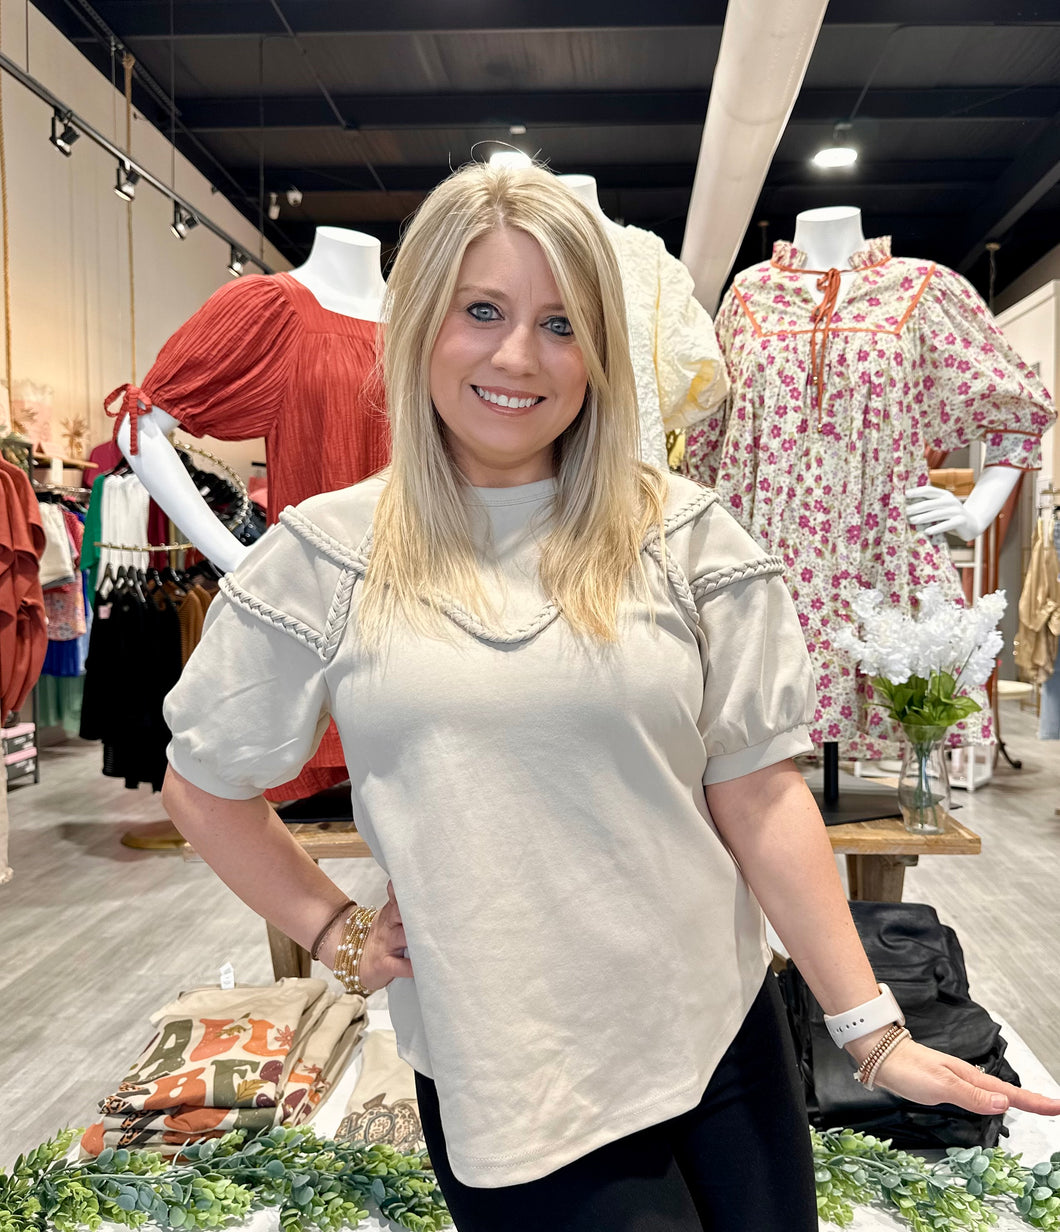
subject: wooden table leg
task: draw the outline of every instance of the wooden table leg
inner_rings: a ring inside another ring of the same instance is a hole
[[[285,934],[271,924],[267,922],[267,933],[275,980],[279,980],[286,977],[308,977],[310,973],[311,961],[309,953]]]
[[[918,855],[862,854],[848,854],[846,857],[849,899],[863,901],[882,901],[898,902],[902,900],[905,870],[918,864]]]

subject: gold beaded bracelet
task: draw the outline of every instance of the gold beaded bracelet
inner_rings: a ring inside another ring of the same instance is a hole
[[[884,1034],[863,1061],[852,1076],[869,1091],[873,1090],[875,1075],[882,1063],[901,1042],[912,1037],[910,1032],[898,1024],[893,1024]]]
[[[357,907],[346,919],[341,939],[337,948],[334,972],[347,993],[353,993],[367,997],[369,990],[360,981],[359,966],[365,943],[377,912],[376,908]]]

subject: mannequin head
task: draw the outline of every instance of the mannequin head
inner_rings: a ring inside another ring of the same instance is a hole
[[[605,224],[609,221],[603,211],[599,201],[597,182],[593,176],[587,174],[574,173],[557,176],[558,180],[588,206]]]

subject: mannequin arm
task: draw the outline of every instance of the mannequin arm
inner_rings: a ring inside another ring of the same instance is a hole
[[[927,534],[939,534],[952,530],[965,540],[975,539],[994,521],[1018,481],[1021,471],[1013,467],[993,466],[984,469],[967,499],[963,502],[951,492],[930,485],[906,490],[907,514],[910,524]]]
[[[220,522],[202,497],[166,435],[178,426],[178,421],[158,407],[140,418],[138,426],[138,453],[131,455],[129,415],[122,419],[117,438],[119,446],[132,469],[165,513],[208,559],[226,572],[232,571],[249,551]]]

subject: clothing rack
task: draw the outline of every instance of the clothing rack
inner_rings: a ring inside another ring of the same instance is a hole
[[[76,486],[60,485],[48,483],[44,484],[33,481],[33,487],[35,492],[49,493],[62,493],[81,496],[91,496],[91,489],[84,486]]]
[[[32,457],[33,464],[50,464],[54,462],[61,462],[65,468],[83,469],[98,469],[99,464],[84,459],[70,458],[64,455],[39,453],[33,452]]]
[[[149,553],[162,551],[167,552],[194,549],[195,545],[191,543],[181,543],[157,545],[127,545],[102,542],[96,541],[94,546],[115,551]]]

